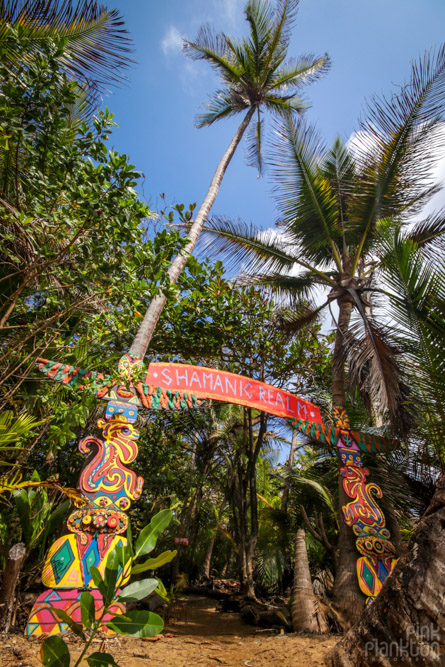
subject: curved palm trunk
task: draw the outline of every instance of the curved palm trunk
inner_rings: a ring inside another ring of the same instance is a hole
[[[443,665],[445,640],[444,594],[445,586],[445,475],[437,483],[435,494],[425,514],[417,526],[406,551],[400,559],[375,601],[367,607],[359,621],[334,648],[329,657],[330,667],[348,667],[354,665],[378,666],[405,665],[437,666]]]
[[[293,590],[292,613],[292,624],[295,632],[324,633],[328,631],[327,623],[318,606],[313,589],[309,567],[305,538],[305,531],[302,529],[297,530],[295,558]]]
[[[341,475],[339,473],[339,534],[337,566],[333,594],[333,603],[338,614],[340,623],[347,629],[358,619],[364,608],[364,597],[359,588],[356,572],[356,565],[358,554],[356,547],[356,538],[351,528],[345,524],[341,508],[349,501],[344,491]],[[338,298],[339,312],[338,323],[333,358],[333,371],[332,386],[333,404],[345,409],[346,403],[344,363],[344,348],[345,342],[344,335],[348,330],[354,301],[348,296]],[[341,463],[339,458],[339,468]]]
[[[203,227],[216,198],[226,170],[244,133],[248,126],[256,107],[251,107],[238,129],[229,146],[217,167],[204,200],[190,228],[188,235],[189,242],[182,253],[177,255],[171,264],[168,273],[171,284],[175,284],[186,265],[189,256],[195,247]],[[166,301],[165,295],[161,293],[152,299],[139,329],[129,350],[130,354],[143,359]]]
[[[332,388],[332,396],[333,404],[346,409],[345,374],[344,370],[345,362],[345,356],[344,352],[345,346],[345,340],[344,333],[348,332],[353,306],[353,299],[349,295],[338,298],[339,311],[336,336],[333,357]]]

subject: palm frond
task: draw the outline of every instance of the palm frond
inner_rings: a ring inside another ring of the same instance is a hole
[[[262,152],[262,141],[264,120],[261,117],[259,108],[258,110],[257,115],[257,121],[249,127],[246,136],[246,146],[247,162],[248,166],[254,167],[257,171],[259,177],[263,174],[264,168]]]
[[[444,263],[439,267],[427,261],[422,252],[412,241],[400,237],[395,238],[392,249],[386,256],[383,263],[384,277],[393,294],[391,298],[391,314],[399,328],[399,344],[407,350],[414,366],[414,379],[421,388],[421,394],[426,398],[427,409],[431,414],[432,420],[442,424],[441,429],[445,424],[445,413],[443,407],[445,400],[445,364],[443,354],[445,343],[445,267]]]
[[[273,22],[272,20],[268,41],[267,65],[269,65],[274,57],[282,51],[285,52],[289,44],[292,29],[295,22],[296,16],[298,10],[299,0],[278,0]],[[266,4],[256,0],[251,0],[250,5],[255,5],[260,6]]]
[[[338,219],[338,223],[341,230],[345,233],[345,226],[348,220],[347,214],[348,214],[347,208],[348,200],[353,192],[356,184],[355,179],[355,166],[353,158],[351,154],[343,143],[340,138],[337,138],[332,146],[325,156],[321,169],[322,174],[328,181],[337,201]]]
[[[260,535],[260,542],[255,553],[256,571],[258,578],[262,585],[269,587],[278,583],[283,576],[286,562],[284,547],[276,546],[276,542],[269,544],[263,544]]]
[[[390,99],[374,97],[368,105],[368,117],[361,125],[361,144],[356,153],[362,184],[360,198],[355,201],[357,218],[361,221],[362,233],[355,255],[353,266],[355,270],[363,250],[370,238],[370,232],[381,217],[412,214],[436,191],[432,186],[432,168],[441,154],[445,141],[445,136],[441,126],[444,111],[443,102],[445,91],[445,45],[436,53],[430,52],[413,65],[410,82]]]
[[[271,27],[274,22],[274,11],[270,3],[253,0],[249,0],[246,5],[244,11],[246,19],[249,23],[252,46],[252,52],[262,53],[269,43],[271,31]]]
[[[329,302],[326,302],[318,307],[312,307],[309,305],[302,304],[298,307],[294,306],[291,310],[285,310],[277,317],[279,328],[289,333],[297,333],[302,329],[314,323],[318,320],[320,313],[327,304]]]
[[[445,209],[443,209],[429,216],[424,220],[418,222],[411,227],[406,237],[416,243],[418,247],[427,248],[431,246],[436,250],[443,255],[445,248]]]
[[[15,417],[13,411],[5,411],[0,414],[0,449],[3,449],[9,445],[20,440],[25,435],[29,433],[45,421],[41,421],[35,420],[33,416],[29,414],[22,414]]]
[[[406,434],[415,422],[411,405],[411,394],[408,388],[406,377],[402,372],[399,360],[401,351],[392,338],[389,331],[379,326],[368,316],[364,327],[363,321],[352,324],[345,337],[346,355],[348,366],[348,383],[352,390],[357,390],[364,397],[365,403],[369,405],[370,412],[377,411],[376,417],[384,417],[388,412],[393,428],[400,434]]]
[[[335,500],[327,487],[313,479],[301,476],[298,472],[288,471],[287,474],[292,477],[293,484],[308,488],[315,492],[318,496],[326,505],[332,513],[336,514]]]
[[[272,270],[280,270],[293,267],[295,259],[285,248],[289,249],[289,245],[284,243],[279,234],[272,230],[263,231],[240,220],[236,222],[221,216],[213,216],[207,221],[203,234],[203,239],[200,243],[202,252],[213,256],[230,253],[227,259],[227,269],[233,268],[242,263],[244,271],[253,273],[257,268]]]
[[[15,471],[11,474],[7,474],[0,477],[0,494],[11,493],[30,488],[48,488],[62,493],[72,500],[76,507],[80,507],[86,504],[87,500],[85,496],[77,489],[66,487],[61,484],[57,481],[47,480],[22,480],[22,473]]]
[[[211,125],[215,121],[225,118],[238,113],[238,109],[234,106],[232,97],[228,94],[221,90],[217,90],[210,98],[204,109],[206,110],[196,115],[196,126],[200,128]]]
[[[309,104],[305,100],[305,99],[299,96],[297,97],[293,96],[272,94],[269,93],[264,96],[264,106],[272,113],[285,119],[289,113],[294,112],[301,115],[309,108]]]
[[[205,60],[221,75],[224,81],[231,84],[238,83],[242,72],[236,64],[230,52],[229,42],[224,33],[217,33],[207,24],[201,25],[201,27],[194,41],[184,40],[183,49],[186,55],[194,60]]]
[[[70,0],[3,0],[0,4],[0,42],[8,49],[9,24],[16,29],[20,29],[21,35],[28,40],[29,51],[18,54],[11,50],[9,54],[11,61],[32,57],[32,52],[39,52],[42,42],[49,39],[58,40],[66,40],[65,55],[60,58],[65,68],[74,78],[88,81],[91,89],[103,90],[105,85],[121,83],[125,78],[123,70],[134,62],[127,56],[131,51],[131,39],[127,37],[127,32],[123,27],[123,20],[118,10],[109,10],[103,6],[99,6],[95,0],[80,0],[75,4]]]
[[[330,57],[326,54],[318,58],[313,54],[305,54],[297,58],[287,59],[286,66],[270,73],[270,78],[266,81],[269,94],[282,89],[290,89],[288,97],[294,96],[299,88],[314,82],[324,75],[329,71],[331,64]]]
[[[275,187],[278,203],[283,215],[284,222],[300,240],[310,261],[320,264],[325,264],[333,259],[341,272],[341,261],[337,242],[340,238],[337,222],[337,210],[335,197],[320,172],[321,160],[320,155],[324,154],[324,148],[313,128],[299,120],[295,125],[289,115],[281,126],[276,127],[273,145],[275,156],[272,161],[274,176],[277,184]]]
[[[236,283],[242,285],[253,285],[264,287],[268,293],[279,299],[279,301],[288,301],[291,306],[297,306],[301,303],[301,299],[310,300],[315,297],[316,290],[320,286],[330,286],[328,282],[318,275],[311,272],[303,272],[296,276],[283,273],[276,273],[272,272],[268,274],[254,274],[242,273],[236,278]]]

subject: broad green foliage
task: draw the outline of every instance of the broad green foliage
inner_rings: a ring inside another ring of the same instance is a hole
[[[147,228],[150,211],[139,199],[135,189],[139,175],[125,156],[109,149],[107,144],[114,122],[109,111],[102,112],[88,125],[84,123],[73,129],[68,110],[76,98],[75,85],[60,71],[58,59],[62,45],[42,46],[42,54],[18,70],[11,71],[7,62],[0,59],[0,122],[4,139],[0,149],[0,205],[3,210],[0,237],[0,342],[6,351],[0,362],[0,375],[12,382],[11,367],[25,371],[30,364],[29,351],[32,344],[37,354],[56,355],[60,347],[72,360],[85,355],[85,347],[91,340],[100,349],[106,344],[111,353],[122,332],[137,326],[138,310],[161,287],[170,292],[165,270],[167,262],[183,246],[176,231],[163,231],[153,239],[148,238]]]
[[[26,549],[26,557],[23,565],[25,572],[30,570],[42,561],[46,550],[55,531],[64,522],[69,505],[68,499],[57,505],[56,498],[54,492],[50,495],[46,489],[42,487],[38,473],[34,472],[29,481],[36,487],[18,489],[7,495],[3,495],[3,501],[0,506],[0,568],[4,568],[9,550],[16,542],[24,542]]]

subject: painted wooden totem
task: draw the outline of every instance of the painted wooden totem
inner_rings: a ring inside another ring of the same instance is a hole
[[[97,618],[103,608],[102,598],[91,577],[90,568],[94,565],[103,575],[109,554],[115,547],[126,544],[127,510],[141,495],[143,479],[125,466],[136,459],[138,434],[134,426],[139,407],[173,409],[191,408],[199,405],[199,397],[241,404],[285,418],[303,433],[337,448],[342,464],[343,488],[352,501],[342,508],[344,519],[357,536],[357,548],[361,555],[357,562],[357,571],[360,588],[370,602],[375,598],[394,565],[395,548],[391,542],[383,514],[373,497],[381,498],[382,493],[378,485],[365,483],[369,472],[363,465],[359,452],[391,452],[398,444],[389,439],[351,430],[346,412],[335,407],[333,411],[334,426],[324,425],[318,407],[302,398],[252,379],[218,370],[180,364],[151,364],[144,382],[138,379],[144,366],[140,359],[124,354],[119,363],[120,381],[116,382],[110,376],[43,359],[37,361],[38,368],[49,377],[64,384],[80,389],[91,383],[98,397],[108,401],[105,418],[97,421],[103,439],[88,436],[79,443],[80,452],[93,455],[81,473],[79,487],[86,500],[70,514],[67,523],[69,534],[58,539],[49,550],[43,569],[42,582],[49,589],[38,597],[31,612],[26,631],[27,635],[52,634],[65,630],[67,626],[54,614],[52,608],[64,609],[77,623],[81,621],[80,596],[88,588],[95,599]],[[116,602],[110,609],[110,615],[124,610],[124,604]]]
[[[342,507],[343,518],[346,524],[352,528],[356,538],[356,546],[361,556],[357,561],[357,573],[360,589],[367,596],[367,605],[375,599],[396,562],[396,550],[390,539],[391,535],[386,526],[384,514],[374,498],[382,498],[381,488],[374,483],[366,483],[369,472],[363,465],[360,453],[360,449],[370,452],[390,451],[398,445],[389,439],[358,432],[351,431],[349,419],[345,410],[335,406],[332,410],[334,427],[319,426],[302,420],[292,420],[292,426],[324,443],[328,443],[338,448],[338,452],[342,465],[340,471],[343,481],[343,488],[346,494],[352,501]]]
[[[95,565],[103,575],[109,554],[115,547],[126,545],[127,539],[121,535],[126,532],[128,520],[126,512],[132,503],[138,499],[142,491],[143,479],[125,466],[136,458],[138,452],[137,441],[139,435],[134,426],[140,402],[135,389],[124,383],[134,367],[143,363],[124,354],[118,366],[123,383],[104,387],[99,392],[108,402],[105,419],[99,419],[97,424],[104,438],[86,437],[79,444],[79,450],[87,455],[93,452],[93,457],[84,468],[80,476],[79,487],[86,499],[86,503],[72,512],[66,522],[70,533],[58,539],[52,546],[47,555],[42,574],[42,583],[50,589],[37,598],[30,615],[26,630],[26,635],[53,634],[64,630],[68,627],[53,613],[52,608],[64,609],[76,622],[81,622],[80,599],[81,592],[88,589],[94,597],[97,617],[101,614],[103,607],[102,597],[92,581],[90,568]],[[66,384],[92,376],[70,366],[39,360],[39,368],[55,379]],[[104,621],[109,620],[113,614],[124,611],[124,604],[116,602],[110,609],[110,614],[104,617]]]

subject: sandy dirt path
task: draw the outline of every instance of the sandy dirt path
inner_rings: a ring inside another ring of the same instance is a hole
[[[196,596],[189,596],[177,602],[174,614],[177,618],[166,626],[162,637],[156,641],[115,636],[105,640],[105,644],[101,646],[102,640],[94,640],[92,651],[103,650],[112,654],[120,667],[189,667],[195,666],[258,667],[278,666],[283,667],[304,667],[312,665],[323,665],[325,657],[338,638],[329,634],[321,637],[286,634],[257,633],[253,627],[243,623],[238,613],[222,613],[215,610],[216,602],[208,598]],[[0,666],[5,667],[37,667],[41,665],[39,658],[40,642],[37,637],[33,642],[18,635],[11,635],[0,647]],[[66,636],[73,659],[79,654],[79,645],[74,637]],[[81,667],[87,667],[87,663],[83,662]]]

